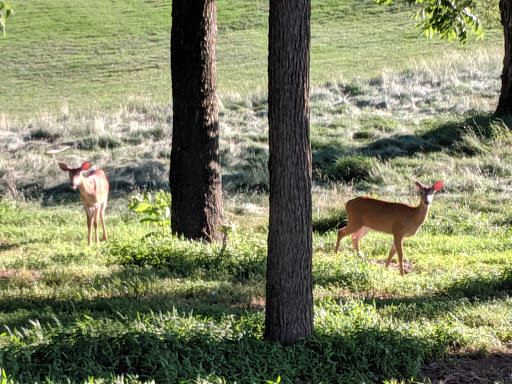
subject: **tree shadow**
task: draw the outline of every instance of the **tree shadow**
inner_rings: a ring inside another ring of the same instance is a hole
[[[485,383],[495,383],[512,384],[512,354],[500,353],[483,354],[478,354],[475,356],[468,356],[461,358],[447,358],[433,362],[423,367],[422,372],[425,377],[429,379],[432,384],[437,384],[448,383],[452,384]]]
[[[9,343],[0,348],[0,360],[4,369],[20,382],[42,382],[49,374],[57,382],[84,382],[90,377],[107,379],[117,375],[137,375],[139,379],[158,382],[179,382],[187,379],[221,377],[228,382],[262,382],[279,377],[285,382],[380,382],[394,378],[405,379],[418,378],[422,364],[442,356],[455,339],[448,334],[433,340],[423,340],[410,334],[377,325],[367,325],[336,331],[318,326],[316,335],[293,346],[286,347],[262,341],[260,337],[261,320],[250,319],[249,313],[261,312],[262,308],[242,308],[233,303],[220,302],[213,295],[209,301],[204,297],[189,297],[187,291],[168,293],[148,293],[141,289],[134,288],[127,294],[121,288],[118,296],[107,298],[75,299],[61,300],[34,298],[0,300],[0,311],[12,320],[3,323],[12,331],[21,324],[26,324],[26,341],[20,333],[18,343]],[[408,317],[413,305],[425,305],[425,319],[432,310],[432,303],[439,300],[445,304],[437,310],[444,311],[457,304],[457,299],[464,298],[489,300],[497,296],[510,294],[512,289],[512,268],[496,278],[486,277],[457,281],[438,295],[408,299],[374,299],[376,307],[396,307],[396,319],[410,305]],[[169,271],[141,269],[135,271],[122,271],[108,277],[95,279],[91,291],[117,280],[138,283],[132,279],[164,280],[169,278]],[[234,320],[236,324],[225,337],[218,337],[215,325],[207,324],[222,322],[227,316]],[[35,343],[36,333],[30,333],[30,320],[38,320],[49,342]],[[184,325],[192,314],[200,317],[202,326]]]
[[[393,313],[390,313],[394,318],[406,320],[414,313],[426,319],[433,319],[439,316],[439,313],[443,313],[448,312],[458,307],[464,303],[479,301],[490,301],[499,298],[509,297],[512,293],[512,267],[504,270],[502,274],[498,276],[482,276],[465,278],[455,281],[440,292],[428,296],[424,296],[408,298],[382,298],[376,297],[367,300],[368,303],[373,302],[378,309],[387,308]]]
[[[113,274],[82,279],[77,278],[73,281],[74,291],[70,298],[63,300],[29,295],[21,298],[0,298],[1,325],[10,329],[30,327],[31,320],[37,320],[42,324],[54,324],[56,318],[62,324],[71,324],[84,315],[109,319],[113,321],[119,320],[121,314],[129,318],[135,318],[138,314],[165,313],[174,309],[181,314],[193,313],[208,318],[219,319],[225,316],[241,316],[248,312],[261,311],[261,298],[264,294],[264,280],[259,281],[249,286],[234,278],[231,279],[205,276],[202,280],[204,285],[182,283],[166,292],[158,288],[166,283],[171,284],[174,279],[181,280],[186,278],[169,269],[137,268],[127,267]],[[70,277],[57,274],[45,277],[40,274],[23,282],[17,282],[17,287],[30,289],[42,278],[47,286],[61,287],[66,290],[66,285]],[[11,289],[10,277],[7,273],[0,281],[0,289],[7,291]],[[108,297],[102,297],[102,291],[107,292]]]
[[[185,332],[168,317],[166,328],[160,329],[161,324],[148,323],[137,328],[132,326],[122,327],[118,324],[86,319],[73,327],[54,329],[49,343],[29,343],[3,348],[2,367],[19,382],[40,382],[50,375],[55,382],[84,382],[93,376],[96,380],[122,375],[136,375],[139,380],[169,383],[192,380],[221,378],[227,382],[262,382],[279,377],[285,382],[305,383],[322,382],[352,383],[357,382],[381,382],[386,379],[397,378],[409,378],[419,375],[421,364],[429,354],[422,340],[393,330],[371,326],[343,334],[319,333],[292,346],[283,346],[261,340],[258,335],[251,335],[259,325],[238,323],[239,328],[224,337],[219,337],[192,326]]]

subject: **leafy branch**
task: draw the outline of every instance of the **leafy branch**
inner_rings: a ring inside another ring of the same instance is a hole
[[[4,1],[0,1],[0,28],[2,32],[4,37],[6,36],[6,28],[5,23],[7,18],[10,16],[14,15],[15,13],[12,7]]]
[[[483,28],[480,19],[472,13],[471,7],[473,4],[473,0],[405,0],[409,5],[418,4],[424,5],[412,17],[419,22],[417,25],[426,36],[431,37],[437,34],[442,38],[449,40],[458,40],[462,43],[467,43],[468,31],[471,31],[477,35],[477,38],[483,38]],[[379,4],[389,4],[394,0],[374,0]]]

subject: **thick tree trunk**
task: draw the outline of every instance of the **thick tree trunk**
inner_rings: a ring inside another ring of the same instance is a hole
[[[220,240],[220,233],[218,228],[222,221],[222,199],[221,178],[219,162],[219,125],[217,91],[215,44],[216,40],[216,0],[172,0],[171,61],[173,109],[173,132],[171,157],[170,185],[172,198],[171,211],[171,223],[173,232],[191,239]]]
[[[512,115],[512,0],[500,0],[499,5],[501,16],[501,20],[504,31],[504,42],[505,54],[503,64],[503,71],[501,76],[502,84],[499,102],[496,112],[497,115]]]
[[[268,244],[265,339],[287,345],[312,334],[313,330],[312,258],[312,214],[311,191],[312,168],[309,132],[310,119],[309,106],[310,0],[270,0],[269,33],[269,138],[270,214]]]

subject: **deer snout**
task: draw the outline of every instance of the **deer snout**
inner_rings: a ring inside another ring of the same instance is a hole
[[[71,181],[71,186],[73,190],[76,190],[79,186],[81,183],[79,178],[72,178]]]

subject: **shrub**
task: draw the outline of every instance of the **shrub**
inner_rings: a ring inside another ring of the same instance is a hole
[[[121,141],[117,138],[113,136],[100,136],[98,140],[98,146],[103,149],[114,148],[120,147],[122,145]]]
[[[337,229],[345,225],[346,225],[346,213],[344,209],[338,209],[327,215],[319,217],[313,217],[313,231],[320,233],[324,233],[328,231],[333,229]]]
[[[375,160],[371,158],[363,156],[344,156],[339,158],[336,162],[327,169],[327,175],[330,180],[350,182],[353,181],[357,182],[362,181],[370,181],[372,176],[372,172],[375,165]]]

